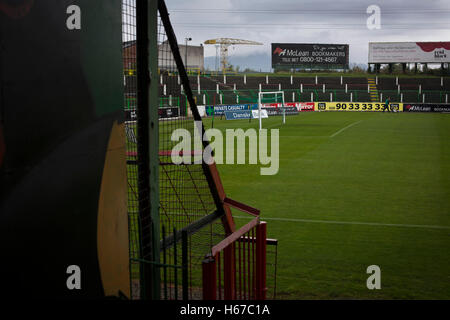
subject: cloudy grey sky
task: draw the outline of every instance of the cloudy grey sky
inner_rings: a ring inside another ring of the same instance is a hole
[[[264,43],[264,46],[236,46],[229,51],[231,56],[249,55],[255,53],[264,53],[270,55],[271,43],[333,43],[350,45],[350,63],[368,63],[368,42],[409,41],[450,41],[450,0],[392,0],[386,1],[346,0],[203,0],[166,0],[174,28],[179,42],[183,43],[185,37],[193,37],[191,44],[198,45],[208,39],[224,37],[252,40]],[[366,11],[370,5],[378,5],[381,10],[381,30],[369,30],[365,24],[369,16]],[[205,45],[205,56],[216,56],[216,51],[214,45]]]

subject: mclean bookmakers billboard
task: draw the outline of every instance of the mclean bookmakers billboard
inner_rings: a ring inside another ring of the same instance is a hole
[[[349,64],[349,45],[345,44],[305,44],[283,43],[272,43],[272,68],[285,67],[293,68],[307,65],[316,68],[322,67],[327,68],[338,68],[347,69]]]

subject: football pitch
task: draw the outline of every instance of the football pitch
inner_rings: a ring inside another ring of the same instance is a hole
[[[335,112],[311,112],[287,117],[285,125],[281,125],[280,116],[262,120],[264,128],[280,130],[280,161],[278,174],[271,176],[260,176],[260,165],[218,165],[227,196],[260,209],[262,220],[268,221],[268,237],[279,239],[278,252],[277,299],[450,299],[450,114],[435,114]],[[258,128],[258,121],[239,120],[231,121],[215,118],[214,127],[222,130],[236,128]],[[366,268],[375,264],[381,268],[381,290],[369,290],[366,285],[367,277]],[[237,225],[248,223],[248,216],[234,212]],[[211,127],[212,118],[204,121],[206,128]]]

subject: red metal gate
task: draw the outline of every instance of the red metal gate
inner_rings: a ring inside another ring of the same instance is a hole
[[[262,300],[266,299],[266,222],[260,222],[259,216],[255,218],[212,248],[212,252],[203,262],[203,300]]]

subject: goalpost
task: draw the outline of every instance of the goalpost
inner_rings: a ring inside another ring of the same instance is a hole
[[[258,109],[259,125],[260,131],[262,128],[262,118],[261,113],[262,105],[265,103],[281,103],[282,119],[282,123],[284,124],[286,120],[285,115],[285,106],[284,91],[280,91],[266,92],[260,91],[258,95]]]

